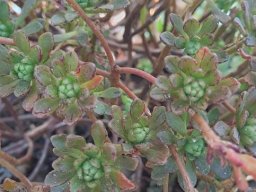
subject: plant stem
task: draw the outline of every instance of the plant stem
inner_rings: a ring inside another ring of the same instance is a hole
[[[29,191],[30,191],[30,190],[32,186],[31,182],[28,179],[25,175],[15,168],[12,164],[5,160],[2,153],[0,153],[0,165],[1,165],[7,169],[9,171],[23,183]]]
[[[130,98],[134,100],[139,98],[125,85],[121,82],[119,82],[121,81],[117,82],[116,86],[122,89]]]
[[[226,101],[222,103],[224,104],[223,105],[232,113],[236,113],[236,109]]]
[[[163,192],[169,192],[169,174],[168,174],[164,177],[163,184]]]
[[[162,70],[163,70],[164,66],[165,62],[164,64],[164,59],[169,53],[171,49],[169,46],[166,46],[161,52],[156,62],[156,66],[154,70],[153,75],[155,76],[159,75]]]
[[[171,153],[173,157],[174,158],[179,170],[182,177],[184,181],[184,187],[186,192],[195,192],[195,190],[192,184],[189,176],[185,168],[183,160],[179,157],[179,154],[178,154],[176,149],[175,146],[170,146],[169,148]]]
[[[145,79],[151,83],[154,84],[156,82],[156,78],[150,74],[146,72],[139,69],[127,67],[122,67],[117,69],[120,73],[133,74]]]
[[[8,38],[0,37],[0,44],[11,45],[15,45],[15,43],[14,43],[13,39]]]
[[[77,4],[75,0],[67,0],[67,1],[72,7],[83,19],[91,29],[97,37],[101,43],[105,51],[109,61],[111,68],[113,68],[115,64],[114,58],[112,54],[111,50],[107,42],[102,34],[97,28],[96,26],[91,19],[87,16],[82,8]]]

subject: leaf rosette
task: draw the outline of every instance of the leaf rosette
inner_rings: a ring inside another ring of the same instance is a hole
[[[213,38],[212,34],[216,29],[218,25],[218,21],[215,17],[211,16],[206,19],[201,23],[195,19],[193,18],[188,19],[184,24],[182,20],[179,16],[175,14],[171,14],[170,18],[173,26],[176,31],[181,35],[177,36],[176,36],[172,33],[167,31],[162,33],[160,36],[162,42],[169,46],[174,46],[179,49],[184,49],[184,52],[189,55],[195,55],[198,50],[202,47],[211,45],[213,42]]]
[[[59,158],[53,162],[53,168],[55,169],[48,174],[45,179],[45,183],[51,186],[51,191],[64,191],[69,189],[71,192],[84,191],[97,191],[130,190],[135,188],[135,186],[119,169],[125,166],[124,163],[129,164],[126,168],[134,170],[138,163],[137,159],[129,157],[124,158],[117,156],[115,145],[111,144],[104,126],[101,121],[98,121],[93,124],[91,132],[95,145],[86,142],[83,137],[75,135],[64,135],[64,134],[52,136],[51,140],[54,147],[53,151]]]
[[[70,52],[72,53],[67,53],[57,58],[52,60],[50,66],[44,65],[40,65],[35,68],[35,77],[39,85],[42,86],[42,98],[37,101],[34,106],[33,110],[33,114],[41,118],[47,116],[56,112],[56,115],[61,118],[67,123],[71,124],[79,120],[86,110],[93,108],[95,101],[95,97],[90,94],[90,90],[94,89],[100,84],[104,77],[95,75],[96,68],[93,63],[88,63],[79,65],[79,61],[77,56],[75,52]]]
[[[157,137],[157,133],[161,128],[165,121],[165,107],[156,107],[150,117],[144,114],[145,109],[145,105],[143,101],[139,100],[135,100],[131,105],[130,112],[125,116],[122,111],[120,107],[116,106],[112,106],[112,112],[113,118],[110,124],[111,129],[127,142],[123,146],[124,153],[128,152],[135,151],[139,153],[143,156],[147,158],[150,163],[155,164],[164,164],[167,160],[169,154],[167,146],[163,144],[159,141]]]
[[[179,57],[175,56],[167,56],[165,59],[167,69],[172,73],[169,78],[164,76],[159,76],[156,82],[156,84],[152,89],[150,93],[151,97],[156,100],[161,101],[171,100],[172,101],[171,105],[176,112],[183,111],[189,108],[198,109],[205,109],[209,103],[216,103],[229,97],[234,92],[239,88],[239,82],[233,78],[229,78],[221,79],[217,69],[217,56],[211,52],[208,48],[205,47],[199,50],[195,56],[195,58],[188,56]]]
[[[38,45],[31,46],[29,41],[23,32],[19,31],[14,34],[14,40],[15,46],[9,50],[5,46],[0,46],[0,53],[1,57],[0,66],[0,97],[4,97],[8,96],[13,93],[17,97],[26,95],[26,98],[24,99],[23,106],[25,110],[31,110],[34,103],[38,97],[38,91],[35,80],[34,75],[34,70],[37,65],[43,64],[48,60],[50,52],[54,46],[52,34],[48,32],[43,34],[39,38]]]

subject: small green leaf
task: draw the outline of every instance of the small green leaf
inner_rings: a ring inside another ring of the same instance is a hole
[[[21,26],[26,18],[28,15],[29,17],[30,12],[35,8],[38,2],[37,0],[25,0],[25,1],[22,8],[21,14],[20,14],[18,18],[17,16],[16,22],[16,26]]]
[[[0,97],[4,97],[8,96],[13,93],[18,82],[18,80],[15,80],[13,79],[9,76],[3,76],[1,77],[0,75]]]
[[[110,122],[109,127],[115,132],[122,137],[124,137],[123,119],[123,114],[121,109],[120,108],[120,107],[114,105],[113,107],[112,105],[112,115],[113,119]]]
[[[91,135],[93,138],[95,145],[101,147],[99,146],[103,146],[103,145],[108,139],[107,140],[108,136],[107,138],[107,132],[102,121],[97,121],[92,125],[91,130]]]
[[[142,115],[144,113],[145,107],[145,103],[142,101],[138,99],[136,100],[134,100],[131,105],[130,112],[130,114],[131,118],[137,121]]]
[[[173,112],[167,112],[166,115],[166,120],[169,127],[170,125],[170,129],[171,128],[175,131],[183,135],[186,134],[187,130],[187,126],[188,124],[187,120],[184,119],[180,116],[175,115]]]
[[[94,95],[98,97],[109,99],[112,99],[120,97],[122,93],[121,89],[115,87],[111,87],[109,88],[104,90],[100,92],[95,92]]]
[[[125,8],[130,4],[130,1],[128,0],[115,0],[111,1],[111,2],[100,7],[99,8],[104,10],[104,9],[108,11],[112,11]]]
[[[65,183],[73,176],[74,172],[73,173],[69,171],[66,172],[54,170],[47,174],[47,175],[44,182],[45,182],[45,184],[52,186],[58,186]]]
[[[122,172],[118,171],[112,171],[111,173],[111,177],[120,189],[125,191],[128,190],[134,190],[135,188],[135,184],[126,177]]]
[[[150,92],[150,97],[154,99],[155,100],[162,102],[166,100],[168,97],[169,96],[166,91],[161,89],[162,88],[154,87],[153,87]]]
[[[218,22],[217,18],[213,16],[209,16],[209,17],[205,19],[201,25],[202,25],[199,33],[200,37],[204,35],[205,34],[209,33],[213,33],[216,29],[218,26]]]
[[[165,174],[173,173],[177,171],[177,167],[175,162],[173,158],[171,157],[169,157],[166,163],[167,164],[155,166],[152,171],[151,174],[151,178],[157,180],[164,178],[167,175]]]
[[[199,32],[200,28],[200,23],[195,19],[189,19],[185,22],[184,26],[184,30],[188,35],[190,37],[194,37]]]
[[[26,35],[27,36],[28,36],[32,34],[36,33],[40,31],[44,28],[44,20],[42,19],[35,19],[33,20],[20,30],[23,31]]]
[[[183,29],[183,21],[180,16],[177,15],[173,13],[171,13],[170,18],[172,23],[174,27],[177,31],[177,32],[186,37],[187,35]]]
[[[14,37],[14,41],[16,45],[24,54],[28,55],[30,53],[31,47],[30,49],[30,44],[28,39],[25,35],[24,32],[20,31],[16,31],[18,32],[15,32]]]
[[[220,10],[215,4],[212,0],[207,0],[208,5],[210,9],[211,9],[213,13],[221,22],[225,24],[226,23],[230,21],[230,17]]]
[[[53,146],[58,149],[65,149],[65,146],[67,135],[63,134],[58,134],[60,135],[55,135],[50,138],[52,139],[50,139]]]
[[[215,107],[211,109],[207,114],[209,122],[210,126],[211,125],[215,124],[218,120],[220,116],[220,112],[218,108],[216,107]]]
[[[52,16],[51,20],[51,24],[55,26],[58,25],[65,23],[66,19],[65,21],[64,13],[60,13],[60,12]]]
[[[111,115],[111,107],[107,104],[101,101],[97,100],[96,101],[96,105],[95,103],[94,111],[96,114],[103,115]]]
[[[196,169],[201,173],[204,175],[208,175],[210,171],[210,166],[207,162],[206,157],[207,156],[203,155],[199,157],[194,161],[195,163]]]
[[[39,37],[38,43],[42,50],[42,60],[45,61],[49,56],[51,50],[53,49],[54,45],[54,41],[52,33],[48,32],[47,32],[43,34]]]
[[[158,129],[162,127],[160,126],[165,122],[166,118],[166,110],[164,106],[156,106],[158,107],[154,107],[152,115],[150,119],[150,123],[149,124],[150,128],[154,129]]]
[[[73,51],[74,52],[66,53],[64,57],[64,62],[65,66],[68,71],[76,71],[76,70],[78,66],[78,58],[77,54]]]
[[[85,140],[82,136],[70,134],[66,137],[65,142],[65,146],[69,148],[73,148],[82,150],[83,148],[86,144]]]
[[[230,166],[229,165],[225,165],[223,166],[218,158],[215,158],[212,164],[211,165],[211,171],[215,174],[216,178],[221,179],[219,180],[224,180],[230,178],[232,174],[232,170]]]
[[[34,75],[36,79],[41,85],[45,86],[56,83],[54,82],[54,78],[49,67],[45,65],[39,65],[37,66],[36,66],[34,71]]]
[[[1,0],[0,3],[0,21],[4,22],[8,21],[10,16],[8,4],[4,1]]]
[[[33,81],[29,91],[24,100],[23,99],[22,107],[27,111],[31,111],[34,105],[34,104],[38,98],[39,96],[35,81]]]
[[[126,169],[131,171],[135,171],[138,166],[139,162],[138,158],[131,157],[127,156],[120,156],[116,159],[115,163],[122,169]]]
[[[169,131],[162,131],[160,132],[157,133],[158,138],[162,141],[161,142],[167,145],[171,145],[171,144],[175,143],[176,139],[174,135],[174,134]]]
[[[190,161],[187,161],[185,167],[186,170],[189,176],[192,186],[195,186],[197,182],[197,178],[196,173]],[[185,191],[183,178],[182,177],[180,173],[178,173],[178,182],[182,189]]]
[[[72,124],[79,120],[81,118],[82,114],[81,108],[79,107],[77,102],[71,102],[73,103],[69,103],[68,106],[66,106],[63,112],[64,118],[64,122],[66,122],[66,123],[71,125]]]
[[[59,99],[53,98],[43,98],[39,100],[34,104],[33,113],[34,115],[40,118],[46,117],[47,116],[54,112],[58,107],[59,105]]]
[[[171,33],[167,31],[165,32],[164,32],[160,34],[160,38],[162,42],[169,46],[174,46],[176,37]]]
[[[29,90],[31,83],[30,81],[26,81],[20,80],[17,84],[14,91],[14,95],[17,97],[19,97],[26,94]]]
[[[216,123],[213,128],[216,133],[221,137],[222,137],[226,138],[224,137],[228,136],[229,132],[231,131],[231,127],[224,122],[222,121],[220,121]]]

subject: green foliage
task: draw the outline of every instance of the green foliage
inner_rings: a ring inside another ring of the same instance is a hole
[[[180,35],[181,36],[176,37],[174,34],[167,31],[162,33],[160,37],[163,42],[164,43],[169,46],[174,46],[179,49],[184,49],[184,52],[189,55],[195,55],[198,50],[202,47],[212,45],[213,41],[212,33],[216,30],[218,22],[215,17],[208,17],[204,22],[200,23],[195,19],[189,19],[183,24],[182,20],[179,16],[175,14],[171,14],[171,21],[174,28]]]
[[[134,188],[134,184],[130,181],[119,171],[119,167],[122,167],[123,161],[118,161],[119,158],[116,153],[116,149],[115,145],[109,142],[109,138],[107,137],[105,129],[102,122],[98,121],[92,126],[92,134],[95,144],[87,143],[83,137],[74,135],[56,135],[51,138],[52,143],[54,147],[54,152],[59,158],[53,162],[53,168],[55,169],[46,176],[45,182],[51,186],[51,191],[58,191],[61,186],[63,190],[68,189],[73,192],[80,191],[91,191],[107,189],[110,190],[130,190]],[[118,176],[123,178],[122,183],[115,182],[115,185],[110,186],[116,179],[117,174]],[[126,161],[136,165],[136,160],[128,157]],[[124,188],[125,184],[128,184],[129,188]]]
[[[211,52],[208,48],[203,48],[199,50],[194,58],[188,56],[184,56],[180,58],[175,56],[170,56],[166,57],[165,61],[168,69],[172,74],[169,78],[162,76],[158,77],[155,88],[154,86],[150,93],[152,98],[156,100],[163,101],[170,99],[172,101],[172,105],[173,109],[178,110],[183,110],[189,107],[196,109],[204,109],[207,107],[207,103],[211,102],[215,103],[229,97],[230,94],[238,89],[239,83],[233,78],[221,79],[217,70],[217,59],[216,55]]]

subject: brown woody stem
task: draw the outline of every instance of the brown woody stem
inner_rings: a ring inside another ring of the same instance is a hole
[[[91,19],[87,16],[82,8],[77,4],[75,0],[67,0],[67,1],[74,10],[78,13],[80,17],[84,18],[83,19],[86,23],[91,29],[97,38],[98,38],[102,45],[105,51],[109,61],[111,68],[113,68],[115,64],[114,58],[113,56],[110,48],[102,33],[98,30],[96,26]]]

